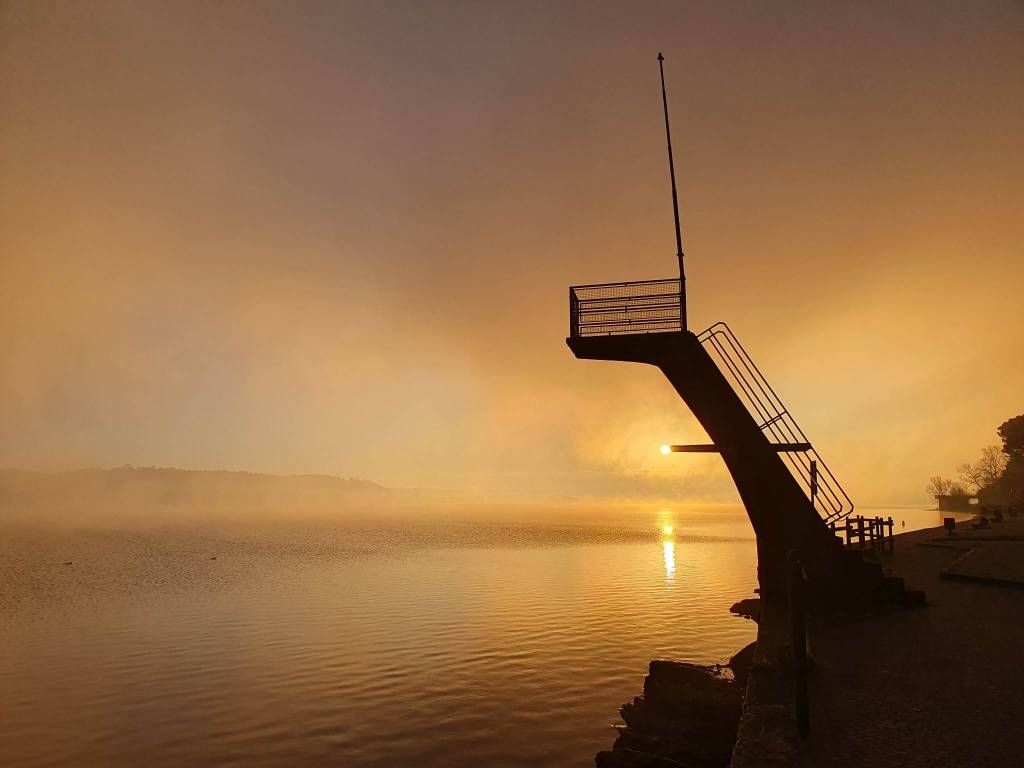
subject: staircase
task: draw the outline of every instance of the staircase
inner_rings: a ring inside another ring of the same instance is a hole
[[[872,596],[885,585],[879,564],[864,562],[859,552],[846,550],[835,534],[853,510],[853,503],[734,333],[723,323],[717,323],[698,335],[684,329],[679,279],[574,286],[569,289],[569,336],[565,341],[578,359],[644,363],[659,368],[707,433],[733,479],[757,538],[759,581],[763,595],[784,595],[788,574],[787,557],[790,550],[799,550],[807,573],[818,594],[846,601]]]
[[[674,333],[682,332],[682,301],[679,278],[572,286],[569,291],[570,339]],[[719,321],[697,336],[765,436],[775,446],[811,445],[806,436],[768,381],[727,324]],[[832,528],[841,524],[854,510],[853,502],[814,447],[803,450],[779,450],[787,467],[823,521]]]
[[[698,340],[711,354],[719,368],[730,382],[761,430],[773,445],[811,443],[746,350],[726,323],[719,321],[698,335]],[[806,451],[780,451],[791,473],[805,491],[814,507],[826,524],[833,526],[845,520],[854,510],[853,502],[813,446]]]

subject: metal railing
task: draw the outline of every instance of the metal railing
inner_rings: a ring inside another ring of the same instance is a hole
[[[681,331],[682,303],[679,278],[574,286],[569,288],[570,310],[570,337],[578,337],[637,334]]]
[[[740,342],[725,323],[719,321],[697,336],[698,340],[717,358],[716,363],[733,385],[733,387],[771,443],[810,443],[806,436]],[[811,447],[808,451],[781,452],[795,478],[808,490],[809,499],[826,523],[838,522],[849,516],[855,508],[852,501],[815,449]]]

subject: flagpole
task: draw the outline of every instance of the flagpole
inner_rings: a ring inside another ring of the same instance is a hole
[[[659,51],[658,58],[661,82],[670,175],[677,254],[680,278],[680,321],[682,330],[687,330],[686,295],[685,284],[684,255],[682,245],[678,201],[670,127],[663,65],[664,57]]]

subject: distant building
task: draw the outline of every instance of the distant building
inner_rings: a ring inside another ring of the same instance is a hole
[[[939,511],[946,511],[973,512],[978,502],[977,497],[968,495],[935,495],[938,505]]]

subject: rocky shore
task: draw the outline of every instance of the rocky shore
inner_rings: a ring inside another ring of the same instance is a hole
[[[793,765],[797,755],[795,725],[788,704],[789,693],[784,660],[787,651],[781,613],[755,599],[737,602],[732,611],[758,622],[758,640],[744,648],[724,664],[702,665],[670,660],[651,660],[641,695],[619,708],[624,723],[611,750],[596,754],[596,768],[746,768]]]
[[[754,649],[752,643],[734,656],[727,664],[706,666],[667,660],[652,660],[643,687],[643,694],[620,708],[624,726],[619,727],[619,735],[612,749],[596,755],[596,768],[649,768],[675,766],[728,766],[736,739],[737,727],[741,717],[743,697]]]

